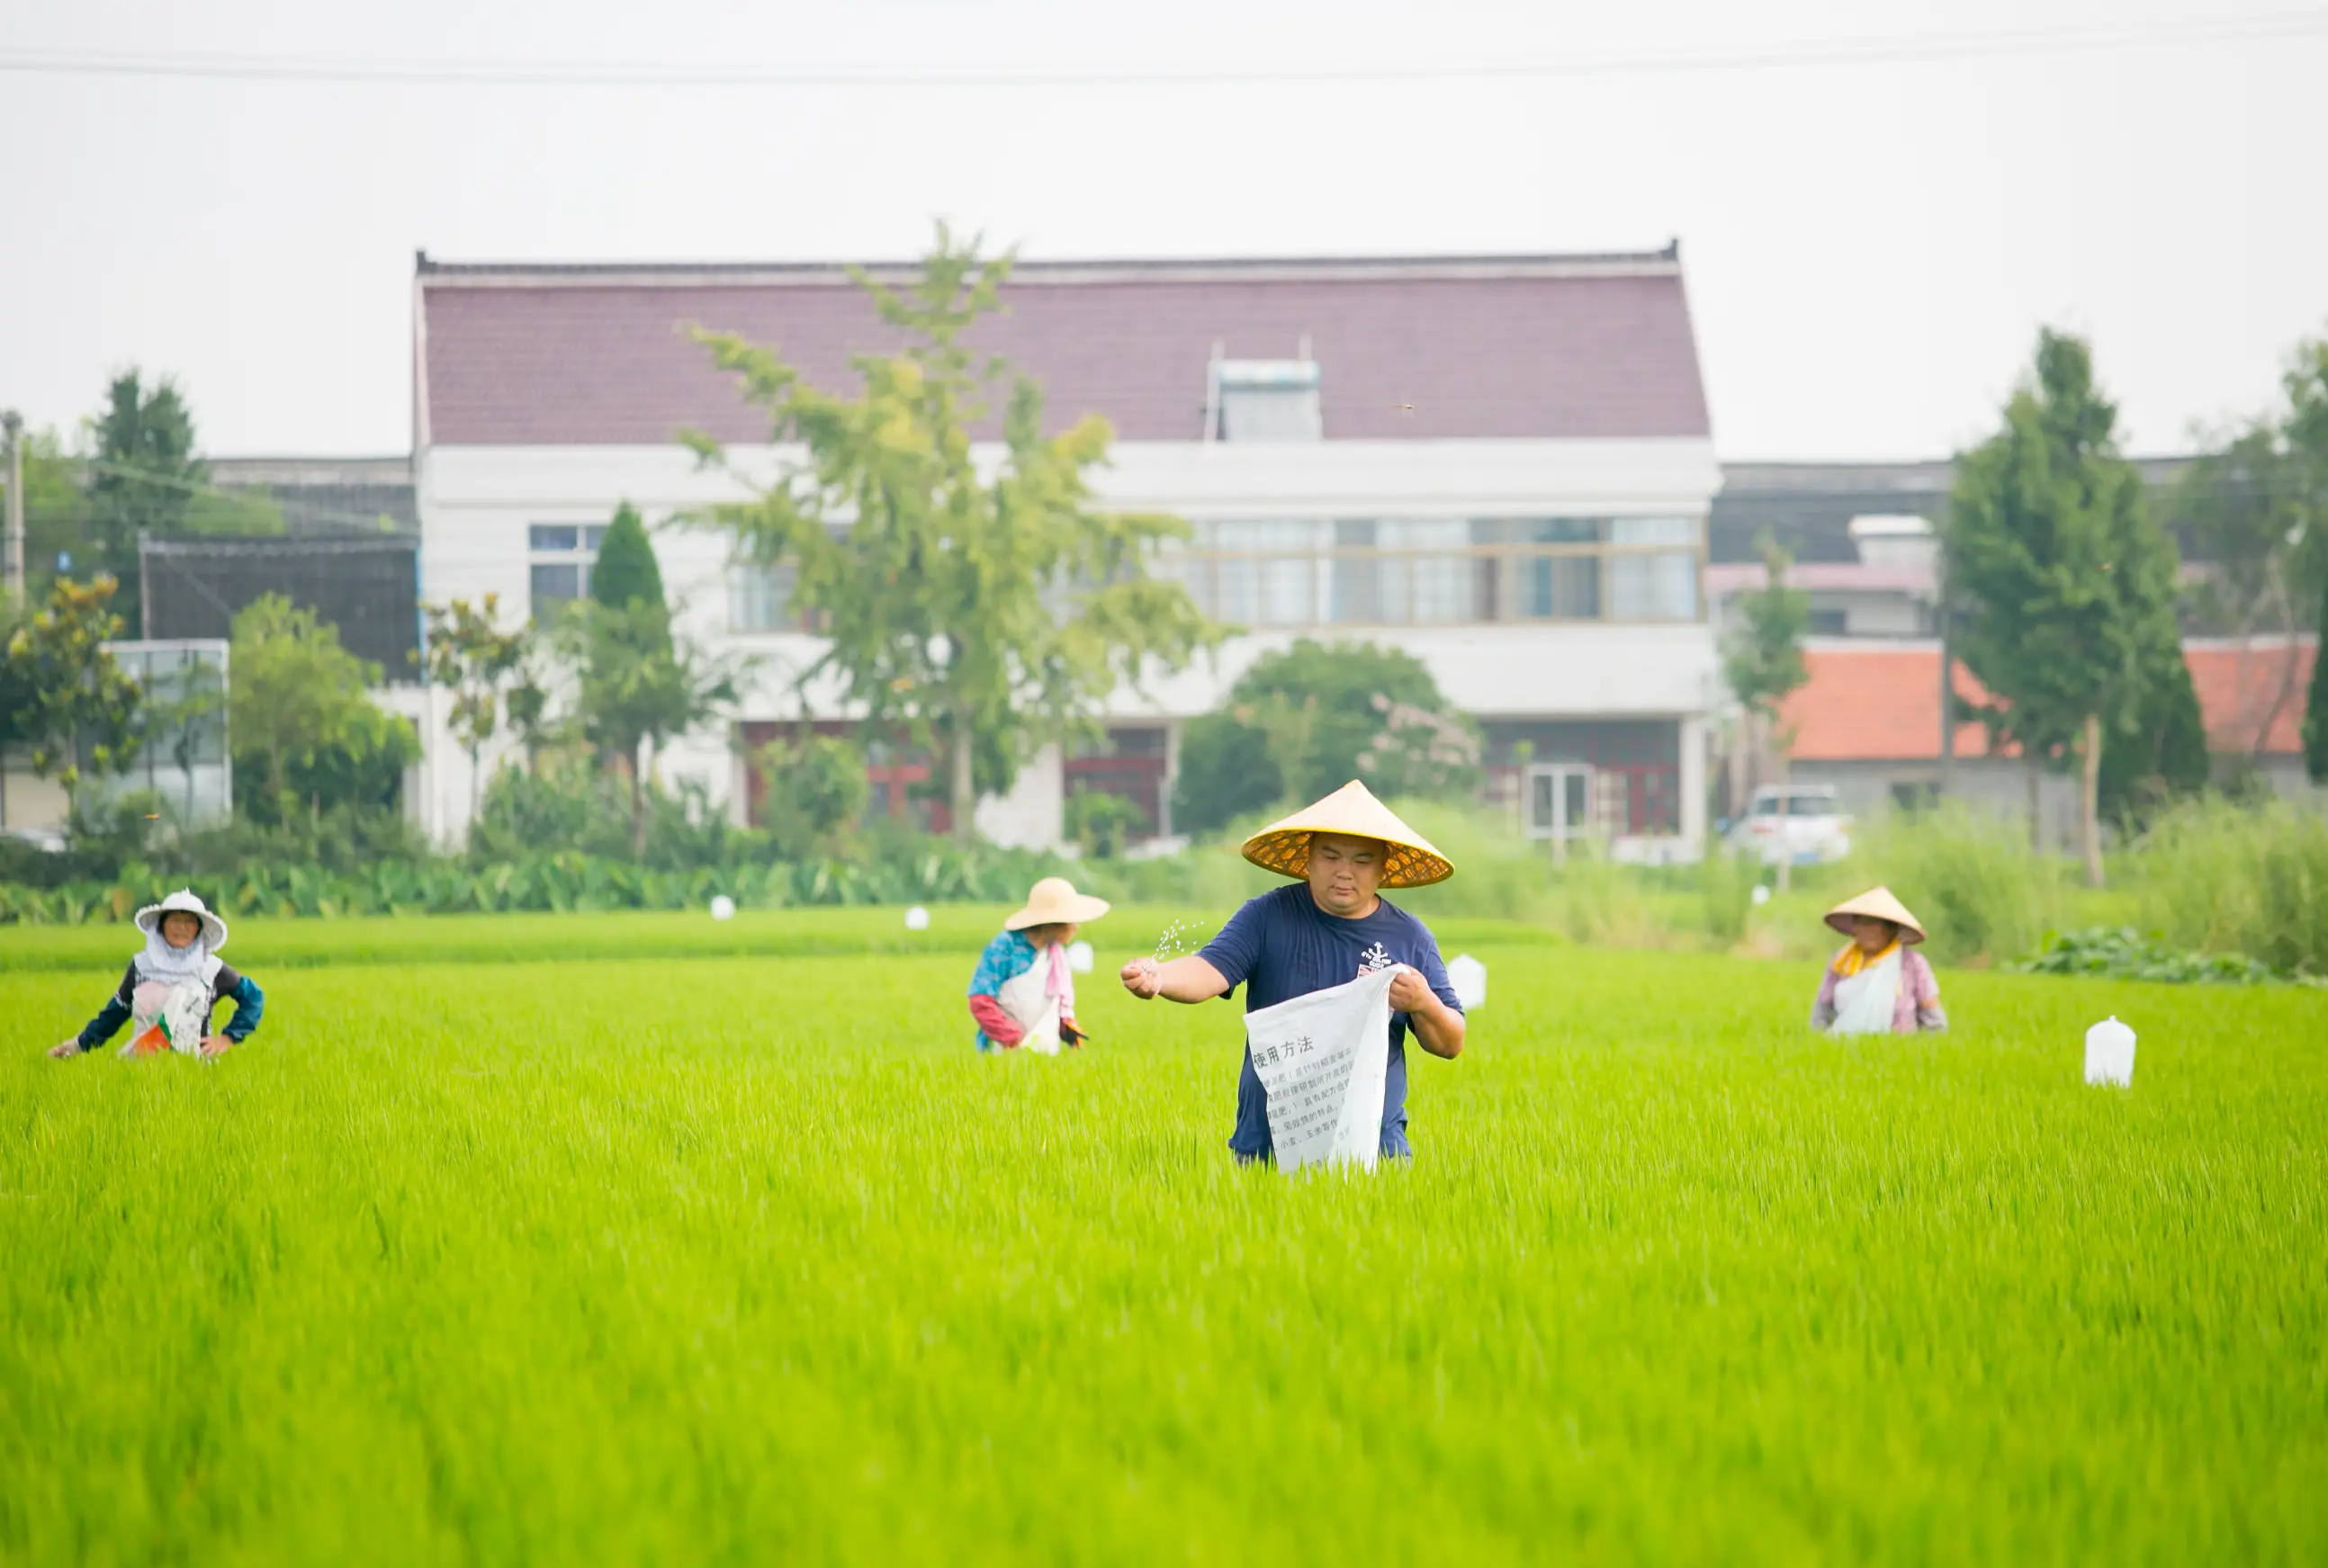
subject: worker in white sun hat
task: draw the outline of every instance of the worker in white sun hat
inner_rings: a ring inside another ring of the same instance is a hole
[[[48,1054],[61,1059],[91,1051],[108,1043],[127,1022],[134,1026],[122,1055],[140,1058],[173,1051],[214,1058],[248,1039],[262,1019],[264,998],[257,984],[216,957],[229,938],[227,924],[188,889],[136,910],[133,922],[146,937],[144,948],[132,957],[114,996],[78,1035],[53,1047]],[[213,1033],[210,1024],[218,1003],[233,1003],[235,1012],[222,1031]]]

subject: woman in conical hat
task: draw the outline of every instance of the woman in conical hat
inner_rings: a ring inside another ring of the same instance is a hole
[[[146,938],[144,949],[133,957],[113,997],[80,1033],[52,1049],[52,1057],[67,1058],[94,1050],[108,1041],[127,1022],[135,1024],[123,1055],[145,1056],[173,1050],[214,1057],[246,1040],[260,1022],[265,999],[255,983],[216,957],[228,940],[227,924],[188,889],[136,910],[133,922]],[[232,1001],[236,1012],[222,1031],[212,1034],[209,1024],[219,1003]]]
[[[1041,1054],[1055,1054],[1062,1044],[1078,1048],[1087,1037],[1077,1024],[1068,949],[1082,925],[1106,914],[1111,907],[1105,900],[1078,892],[1067,879],[1055,877],[1039,880],[1030,891],[1026,905],[1005,919],[1003,931],[988,944],[974,972],[968,994],[969,1008],[979,1027],[975,1043],[980,1050],[1026,1047]]]
[[[1254,1012],[1388,968],[1400,970],[1389,991],[1393,1015],[1385,1048],[1389,1056],[1379,1141],[1383,1156],[1410,1156],[1405,1108],[1405,1041],[1410,1034],[1430,1054],[1453,1059],[1462,1048],[1466,1022],[1433,938],[1420,919],[1379,897],[1379,890],[1428,885],[1453,875],[1450,861],[1356,780],[1259,832],[1242,846],[1246,860],[1294,881],[1247,901],[1200,953],[1167,961],[1140,958],[1122,967],[1121,981],[1133,996],[1197,1003],[1246,986],[1246,1011]],[[1248,1045],[1239,1079],[1236,1120],[1228,1145],[1241,1161],[1265,1160],[1273,1153],[1267,1102]]]
[[[1811,1021],[1814,1028],[1837,1033],[1907,1032],[1947,1028],[1936,978],[1927,959],[1911,949],[1927,937],[1921,924],[1887,888],[1880,886],[1835,906],[1825,917],[1826,923],[1851,938],[1828,965],[1814,1003]]]

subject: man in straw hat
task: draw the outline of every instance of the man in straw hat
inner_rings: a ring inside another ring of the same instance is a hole
[[[145,947],[132,957],[114,996],[80,1033],[52,1049],[51,1056],[68,1059],[107,1044],[126,1022],[136,1023],[123,1055],[144,1056],[172,1050],[215,1057],[248,1039],[261,1021],[265,999],[256,984],[215,956],[228,942],[227,924],[188,889],[136,910],[133,923],[145,936]],[[211,1033],[210,1025],[216,1006],[226,1000],[234,1003],[235,1013],[222,1032]]]
[[[1406,1134],[1404,1039],[1411,1033],[1430,1054],[1453,1059],[1463,1047],[1466,1021],[1432,934],[1418,919],[1379,898],[1377,889],[1429,885],[1453,875],[1450,863],[1356,781],[1254,835],[1243,846],[1246,860],[1296,881],[1246,902],[1201,953],[1163,962],[1143,957],[1123,966],[1122,982],[1135,997],[1196,1003],[1226,995],[1243,983],[1249,1013],[1395,966],[1379,1153],[1385,1156],[1412,1155]],[[1228,1145],[1242,1161],[1267,1160],[1272,1153],[1267,1097],[1247,1047],[1239,1080],[1235,1126]]]
[[[1936,977],[1927,959],[1910,949],[1927,936],[1920,922],[1886,887],[1880,886],[1836,906],[1825,916],[1826,923],[1851,938],[1828,966],[1812,1009],[1812,1027],[1836,1033],[1901,1033],[1946,1029],[1948,1023],[1940,1003]]]

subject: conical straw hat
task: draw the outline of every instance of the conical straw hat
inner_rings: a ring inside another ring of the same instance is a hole
[[[1911,945],[1922,942],[1927,936],[1920,922],[1886,887],[1879,886],[1836,906],[1826,914],[1826,922],[1845,936],[1853,935],[1849,921],[1853,916],[1868,916],[1888,920],[1901,929],[1903,939]]]
[[[1354,779],[1336,792],[1253,835],[1243,846],[1244,858],[1261,867],[1291,878],[1307,879],[1312,835],[1322,833],[1371,838],[1384,842],[1388,850],[1381,887],[1402,888],[1427,885],[1448,880],[1455,871],[1449,860],[1375,798],[1361,782]]]

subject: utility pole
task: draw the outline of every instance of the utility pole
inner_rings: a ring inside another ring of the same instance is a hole
[[[23,422],[17,411],[11,410],[0,415],[0,426],[5,426],[9,453],[9,471],[6,499],[5,575],[5,587],[22,602],[25,595]]]

